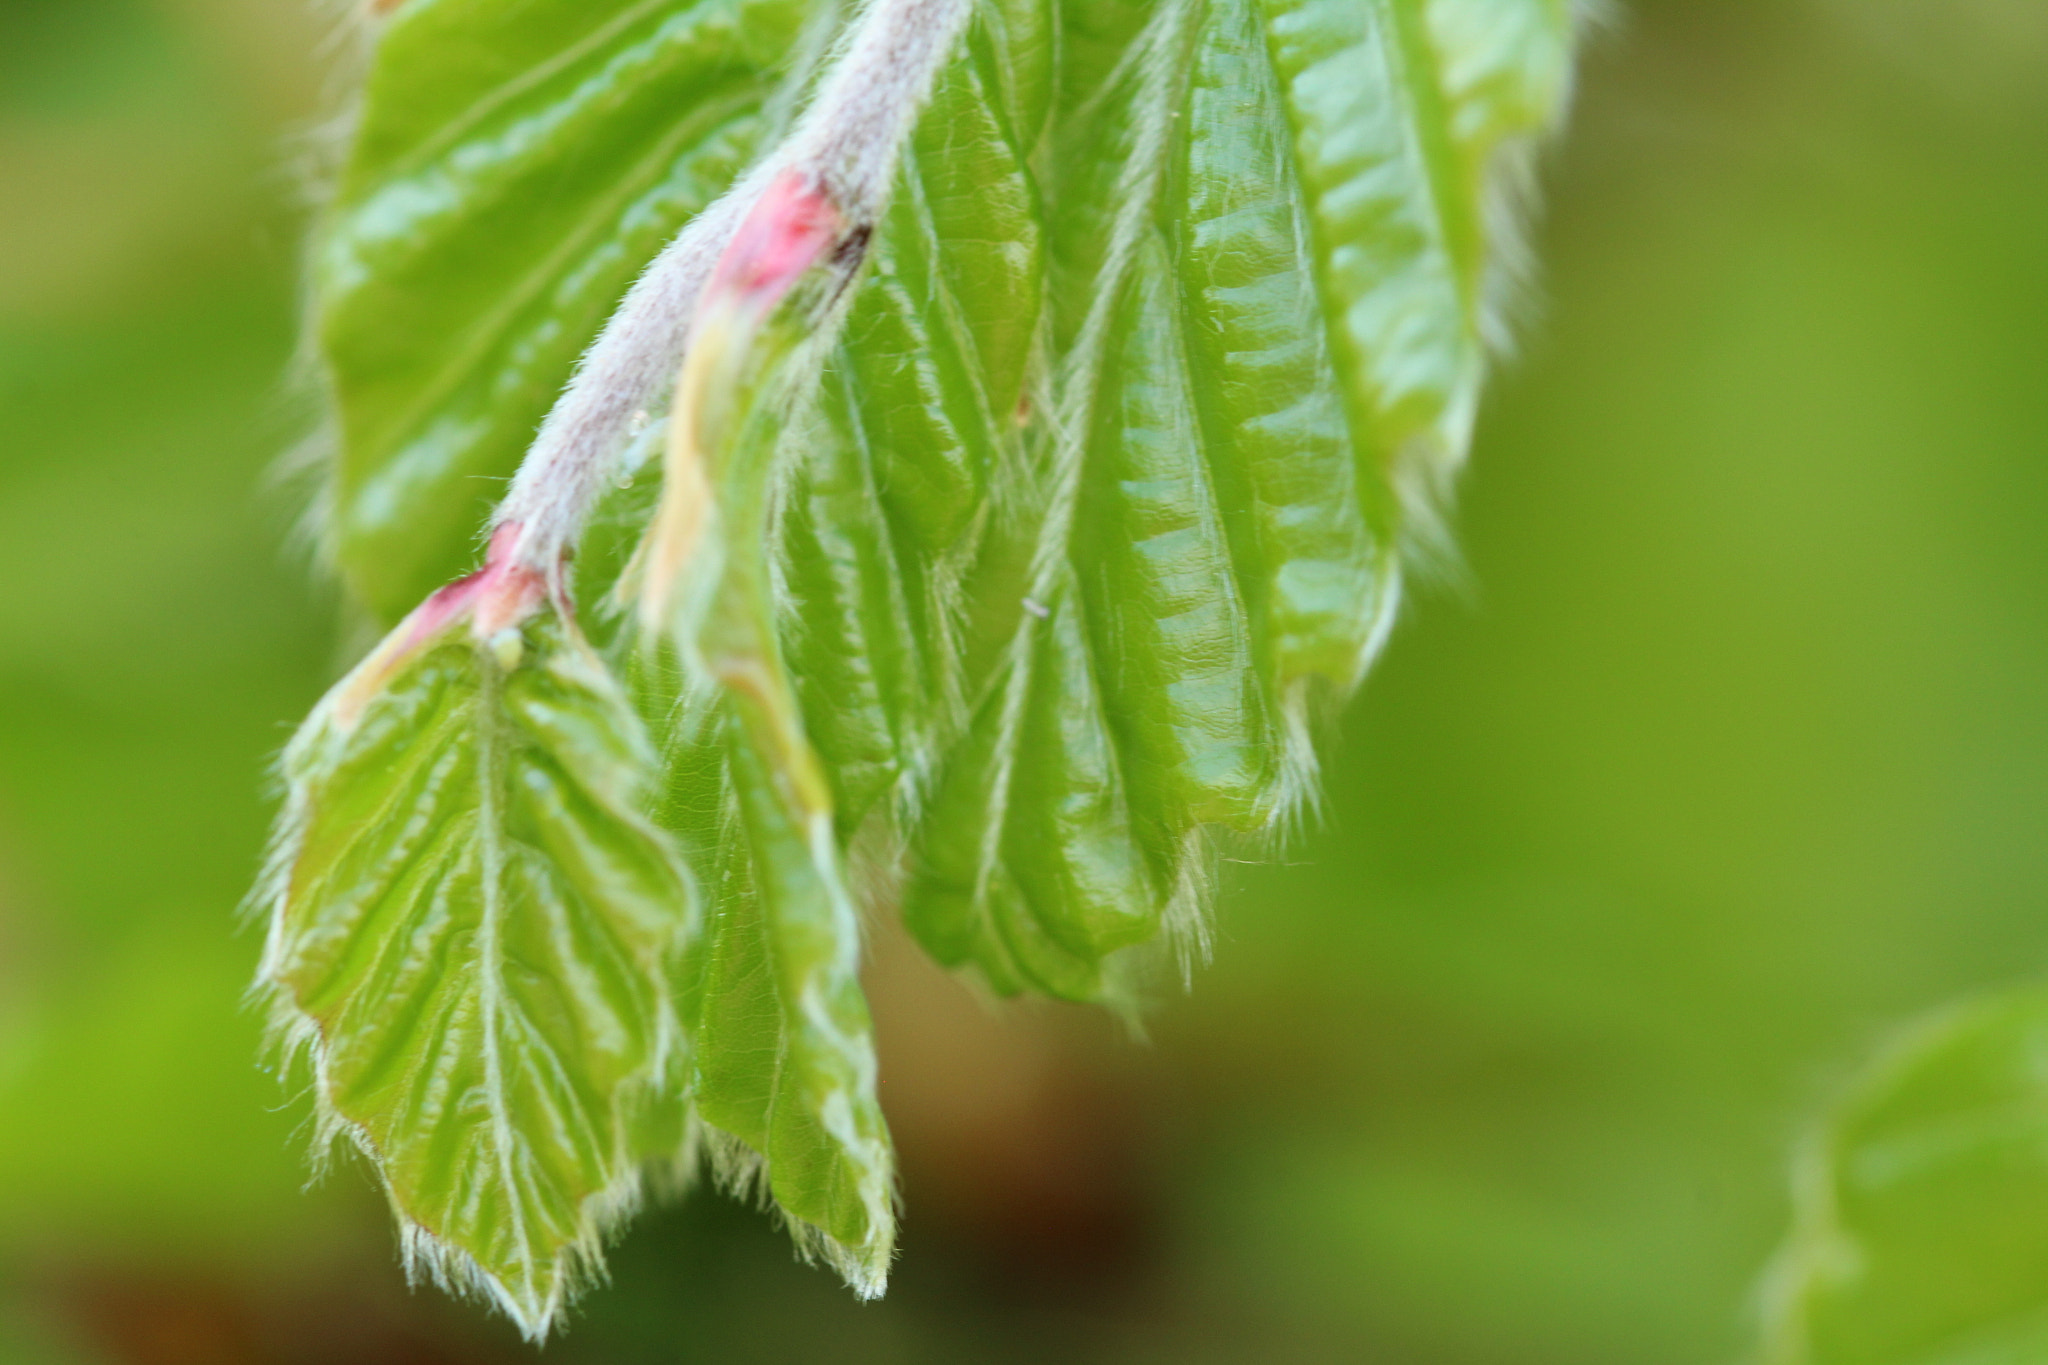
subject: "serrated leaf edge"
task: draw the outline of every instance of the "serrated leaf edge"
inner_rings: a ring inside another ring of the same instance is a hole
[[[291,778],[300,758],[316,747],[345,739],[364,706],[414,651],[429,648],[468,621],[458,616],[422,632],[416,611],[322,697],[281,754],[274,768],[285,796],[256,884],[245,904],[245,914],[264,917],[269,933],[248,997],[266,1016],[264,1051],[280,1075],[289,1076],[301,1065],[310,1070],[312,1107],[309,1157],[315,1182],[330,1172],[343,1143],[361,1154],[373,1169],[398,1227],[401,1263],[409,1283],[429,1282],[446,1293],[485,1301],[505,1313],[525,1339],[539,1345],[559,1323],[570,1301],[606,1279],[603,1249],[608,1238],[643,1207],[649,1182],[648,1154],[635,1152],[623,1138],[614,1164],[621,1174],[579,1203],[576,1235],[555,1254],[551,1292],[542,1300],[523,1295],[465,1250],[414,1218],[388,1177],[384,1159],[367,1128],[343,1114],[333,1097],[325,1031],[279,977],[276,958],[287,939],[284,927],[292,875],[310,825],[312,797],[307,783]],[[655,1058],[614,1103],[624,1113],[634,1109],[635,1092],[688,1084],[678,1073],[684,1053],[679,1022],[665,1004]],[[564,641],[595,687],[615,687],[602,663],[570,624]],[[690,1126],[682,1151],[668,1156],[666,1185],[687,1186],[696,1164],[697,1128]],[[613,812],[644,824],[646,833],[665,846],[669,838],[637,813]],[[503,1105],[493,1102],[493,1122],[503,1125]],[[487,1068],[495,1075],[495,1047],[488,1047]],[[496,861],[487,845],[486,864]]]

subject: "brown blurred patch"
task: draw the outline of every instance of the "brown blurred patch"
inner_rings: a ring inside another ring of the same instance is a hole
[[[113,1361],[143,1365],[253,1365],[259,1361],[256,1326],[249,1305],[220,1283],[158,1275],[124,1277],[108,1275],[84,1278],[67,1286],[63,1298],[66,1318],[79,1335]]]
[[[480,1339],[489,1327],[476,1321],[476,1310],[425,1291],[407,1295],[393,1269],[334,1266],[323,1279],[280,1286],[250,1283],[223,1276],[136,1267],[74,1269],[41,1276],[34,1297],[67,1335],[111,1365],[487,1365],[512,1358]]]
[[[898,926],[874,934],[866,982],[878,1032],[882,1099],[901,1155],[909,1256],[945,1255],[948,1247],[971,1258],[1008,1292],[1115,1296],[1145,1276],[1159,1240],[1159,1208],[1149,1171],[1143,1107],[1130,1082],[1131,1047],[1112,1021],[1096,1012],[1038,1002],[990,1005],[928,959]]]

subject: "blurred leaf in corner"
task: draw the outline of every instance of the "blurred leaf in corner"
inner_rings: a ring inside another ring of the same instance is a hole
[[[2048,988],[2036,987],[1940,1011],[1910,1026],[1880,1053],[1802,1150],[1795,1170],[1794,1231],[1767,1283],[1766,1365],[2027,1365],[2048,1358]]]

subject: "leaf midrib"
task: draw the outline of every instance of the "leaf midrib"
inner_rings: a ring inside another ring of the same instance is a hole
[[[505,792],[509,779],[509,721],[503,707],[505,679],[495,660],[478,648],[473,652],[481,681],[475,696],[478,761],[479,854],[483,905],[477,938],[480,1029],[485,1073],[485,1098],[491,1119],[493,1148],[512,1223],[512,1238],[523,1273],[522,1291],[532,1297],[537,1268],[528,1261],[529,1243],[525,1208],[514,1169],[517,1141],[505,1093],[500,1016],[505,1012],[503,922],[506,913],[504,879],[509,856],[503,842]],[[542,1317],[547,1305],[521,1305],[521,1316]]]
[[[1173,73],[1146,83],[1159,89],[1141,120],[1133,170],[1118,178],[1119,210],[1088,314],[1072,349],[1062,358],[1055,477],[1029,573],[1032,600],[1074,614],[1083,637],[1087,638],[1086,604],[1073,577],[1071,544],[1081,485],[1085,482],[1088,437],[1101,369],[1101,356],[1139,255],[1140,239],[1155,228],[1158,199],[1166,180],[1179,107],[1185,102],[1189,65],[1184,56],[1198,36],[1208,0],[1171,0],[1133,41],[1133,48],[1089,103],[1113,89],[1127,60],[1141,81],[1147,68]],[[1052,618],[1021,610],[998,678],[1004,693],[982,848],[977,859],[974,901],[985,905],[997,866],[1004,862],[1011,792],[1035,675],[1035,654]],[[1123,738],[1112,731],[1111,753],[1120,787],[1128,758]],[[1102,680],[1093,649],[1083,651],[1093,694],[1102,694]],[[1173,63],[1150,49],[1182,49],[1182,60]]]

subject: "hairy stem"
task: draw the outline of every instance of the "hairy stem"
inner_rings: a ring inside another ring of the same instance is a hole
[[[972,0],[869,0],[823,79],[817,94],[783,143],[688,225],[639,278],[613,315],[544,423],[494,518],[494,527],[518,526],[509,555],[521,565],[552,576],[582,532],[592,509],[619,471],[614,468],[633,431],[676,378],[680,359],[691,344],[699,306],[716,268],[774,186],[795,181],[813,190],[835,209],[847,235],[865,236],[887,203],[899,155],[941,66],[953,52],[971,12]]]

